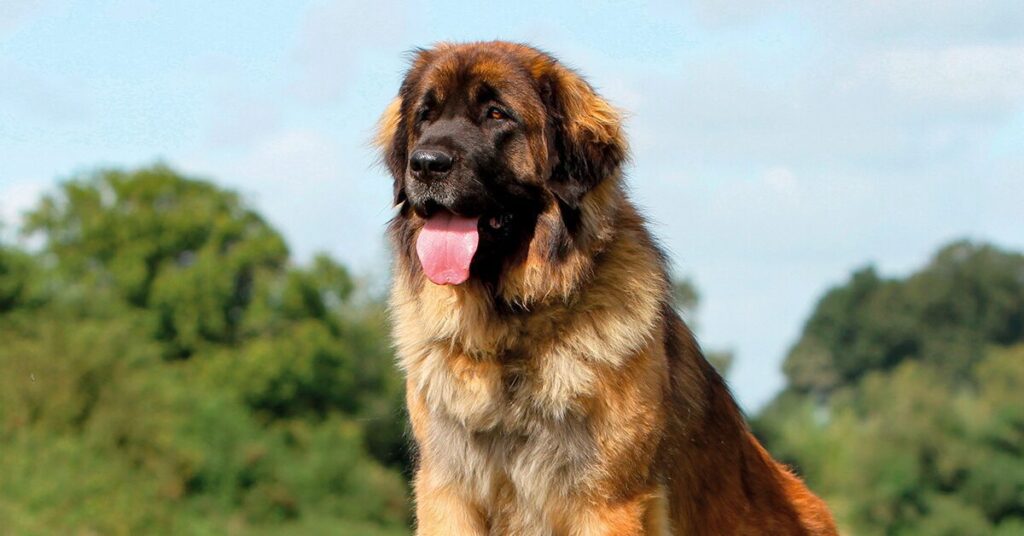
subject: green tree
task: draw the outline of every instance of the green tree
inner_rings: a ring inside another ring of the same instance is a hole
[[[1019,398],[1024,387],[1024,256],[984,245],[959,242],[943,248],[924,269],[904,279],[881,279],[872,269],[858,270],[847,284],[828,292],[815,309],[784,364],[790,385],[756,419],[755,430],[776,454],[796,467],[828,499],[842,521],[857,534],[926,534],[933,535],[1017,534],[1024,525],[1024,407]]]
[[[31,256],[15,249],[6,247],[0,244],[0,313],[25,305],[30,296],[31,276],[33,271],[36,267]]]
[[[406,490],[400,474],[408,462],[401,413],[401,385],[392,363],[380,298],[356,292],[359,284],[342,265],[321,254],[307,266],[290,265],[284,239],[236,194],[158,165],[133,171],[104,170],[72,178],[29,213],[23,232],[42,240],[38,253],[0,246],[0,412],[0,518],[17,533],[286,533],[399,534],[407,524]]]
[[[183,178],[166,166],[159,165],[131,172],[106,170],[65,182],[57,194],[46,196],[35,210],[28,214],[24,233],[42,235],[45,240],[44,252],[54,258],[66,277],[114,290],[129,303],[153,313],[155,335],[168,343],[175,356],[187,357],[206,343],[231,343],[237,341],[237,330],[250,300],[254,280],[264,272],[279,270],[288,259],[284,240],[257,214],[245,206],[235,193],[219,189],[207,181]]]

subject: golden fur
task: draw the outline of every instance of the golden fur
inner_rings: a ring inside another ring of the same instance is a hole
[[[425,279],[410,245],[423,221],[412,211],[403,210],[392,224],[396,250],[391,305],[394,338],[407,387],[407,404],[420,459],[415,478],[417,535],[613,535],[836,534],[828,509],[797,478],[769,457],[749,431],[722,380],[704,360],[693,337],[672,308],[666,262],[622,186],[620,164],[627,150],[618,113],[578,76],[546,55],[526,46],[498,42],[463,45],[444,44],[417,55],[402,93],[382,116],[377,140],[396,179],[396,200],[400,205],[405,150],[417,135],[405,119],[418,87],[431,84],[440,91],[458,91],[451,81],[459,65],[499,85],[512,76],[508,62],[517,62],[531,78],[555,85],[559,105],[556,125],[541,100],[519,89],[528,143],[518,149],[519,172],[542,184],[559,160],[580,157],[592,161],[615,150],[613,164],[599,166],[601,176],[577,199],[546,194],[530,240],[505,262],[496,286],[472,279],[458,286],[436,286]],[[557,155],[551,136],[560,127],[562,150],[569,146],[575,155]],[[570,209],[579,222],[568,234],[564,222]]]

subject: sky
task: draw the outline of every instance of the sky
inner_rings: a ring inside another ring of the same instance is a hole
[[[0,219],[10,240],[23,212],[61,180],[105,166],[131,167],[160,162],[239,191],[284,234],[298,263],[324,250],[364,275],[385,273],[388,261],[383,225],[392,214],[389,181],[369,144],[376,119],[399,88],[408,50],[440,41],[506,39],[536,44],[580,71],[605,97],[626,113],[633,158],[626,171],[632,197],[644,210],[679,274],[694,279],[703,300],[694,323],[705,348],[736,352],[729,383],[745,409],[755,412],[785,384],[780,364],[821,294],[869,263],[888,276],[903,276],[924,265],[939,246],[962,237],[1024,251],[1024,5],[1019,1],[906,0],[622,2],[509,2],[497,7],[480,2],[367,2],[48,1],[0,0]]]

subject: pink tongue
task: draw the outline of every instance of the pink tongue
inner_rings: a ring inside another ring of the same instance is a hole
[[[479,238],[477,227],[477,219],[460,217],[447,212],[440,212],[427,220],[417,239],[416,249],[424,271],[428,278],[436,284],[460,284],[468,279],[472,259],[478,246]]]

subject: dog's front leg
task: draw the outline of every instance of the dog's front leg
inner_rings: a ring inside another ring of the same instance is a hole
[[[477,507],[461,497],[449,486],[431,486],[429,476],[422,468],[416,475],[415,490],[416,500],[417,536],[486,536],[488,532],[486,520]]]
[[[669,536],[670,532],[665,510],[659,496],[644,495],[631,500],[616,502],[612,504],[590,504],[585,507],[578,507],[568,518],[566,533],[575,536]]]

